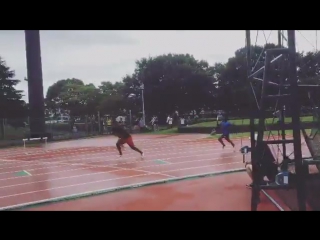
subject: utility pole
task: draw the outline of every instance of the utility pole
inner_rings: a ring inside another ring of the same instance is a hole
[[[144,85],[143,83],[140,87],[140,88],[142,92],[142,107],[143,117],[143,121],[144,127],[146,125],[145,110],[144,94]]]
[[[29,103],[30,129],[31,134],[30,138],[37,137],[35,138],[42,137],[46,134],[45,126],[44,111],[43,78],[42,69],[41,55],[40,36],[40,30],[25,30],[26,59],[27,65],[28,92]]]

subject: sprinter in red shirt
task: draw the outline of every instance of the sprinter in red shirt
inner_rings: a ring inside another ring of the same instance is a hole
[[[122,126],[117,125],[112,127],[112,134],[118,137],[119,138],[116,144],[116,146],[119,152],[120,156],[122,156],[122,152],[121,147],[123,144],[128,144],[131,149],[140,153],[142,157],[144,156],[143,152],[134,145],[132,137]]]

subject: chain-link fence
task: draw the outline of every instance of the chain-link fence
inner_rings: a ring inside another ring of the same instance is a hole
[[[93,136],[98,135],[111,134],[111,127],[115,121],[124,126],[128,131],[132,132],[133,127],[138,124],[141,119],[141,115],[134,115],[130,111],[114,115],[97,113],[96,115],[76,116],[70,116],[64,115],[53,117],[47,117],[44,119],[45,123],[46,131],[52,138],[51,140],[69,139]],[[21,140],[30,134],[29,122],[29,118],[27,117],[23,119],[0,119],[0,142]]]
[[[29,133],[29,128],[28,119],[0,119],[0,140],[9,140],[22,139],[25,135]]]
[[[60,140],[75,139],[94,136],[111,134],[111,128],[113,121],[117,121],[131,131],[131,126],[130,117],[124,114],[115,116],[107,115],[100,116],[99,114],[96,115],[88,116],[73,116],[75,117],[64,116],[48,118],[45,118],[45,122],[46,132],[50,137],[50,141]],[[0,119],[0,147],[8,146],[13,145],[17,145],[22,143],[22,139],[29,135],[30,135],[29,118],[23,119]]]

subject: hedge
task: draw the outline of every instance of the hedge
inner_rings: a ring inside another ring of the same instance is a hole
[[[72,126],[68,123],[57,123],[53,124],[46,124],[46,130],[49,132],[71,132],[72,130]],[[89,124],[83,123],[77,123],[73,124],[77,127],[78,132],[81,131],[87,131],[93,129],[97,131],[98,131],[99,127],[98,124],[93,124],[87,123]]]
[[[209,134],[212,132],[213,128],[214,127],[197,127],[187,126],[185,127],[178,127],[178,133],[198,133]],[[230,133],[237,133],[246,132],[250,132],[250,126],[248,125],[233,125],[230,130],[231,130]],[[281,129],[279,124],[272,124],[274,125],[269,125],[267,126],[267,130],[276,131]],[[303,125],[302,125],[304,129],[309,129],[314,127],[314,123],[308,122],[310,123],[303,123]],[[284,128],[285,130],[289,130],[292,129],[292,123],[287,123],[289,124],[285,124]],[[220,133],[220,129],[217,129],[217,133],[219,134]],[[257,124],[256,127],[257,129]]]

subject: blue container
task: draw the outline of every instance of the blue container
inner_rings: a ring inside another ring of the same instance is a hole
[[[289,183],[289,173],[288,171],[284,171],[279,173],[278,173],[275,178],[275,183],[278,185],[288,185]]]

